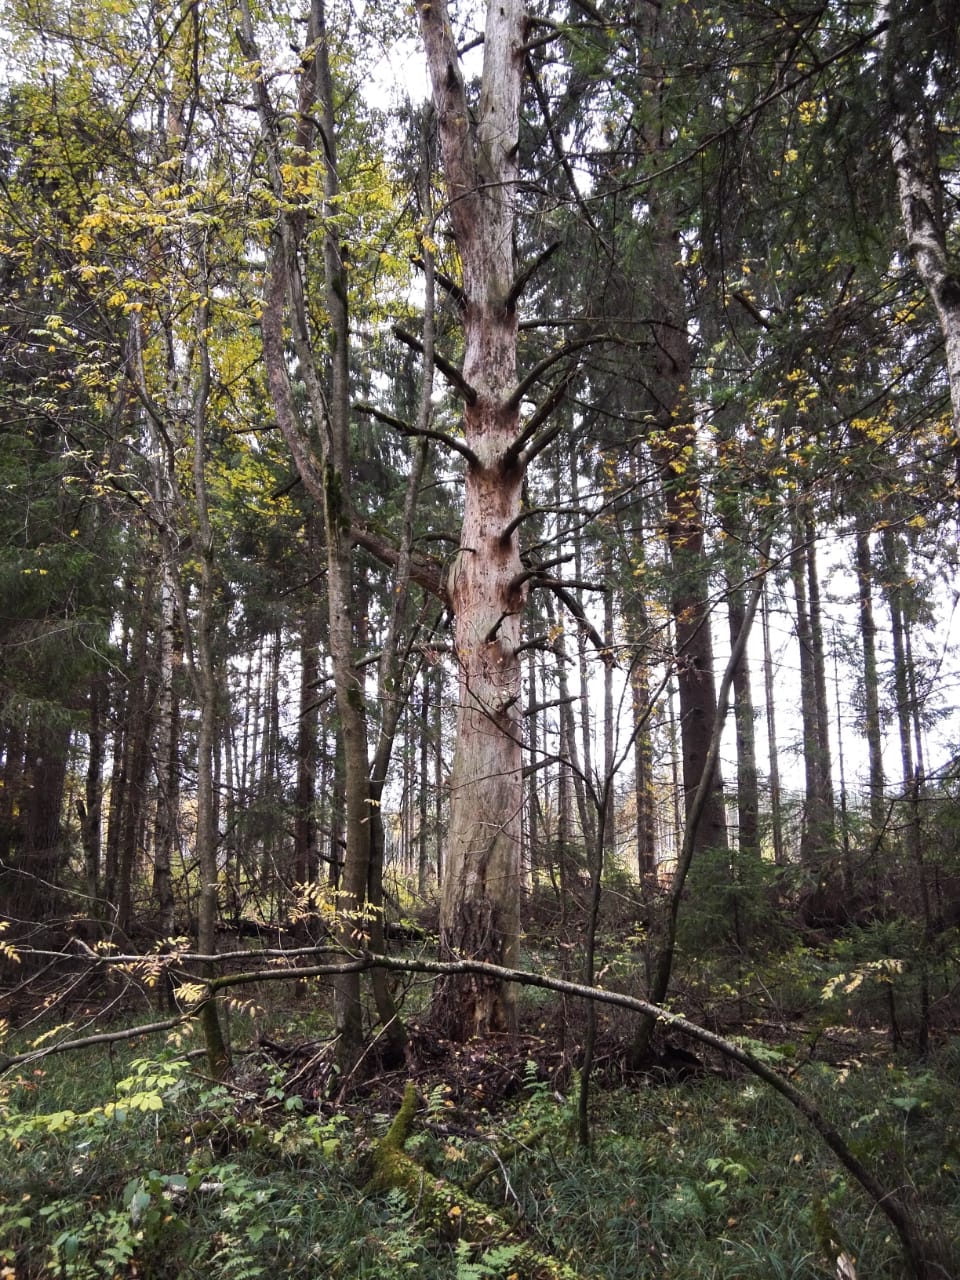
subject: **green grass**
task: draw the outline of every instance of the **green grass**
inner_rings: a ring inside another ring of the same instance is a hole
[[[182,1058],[183,1047],[139,1044],[52,1058],[10,1074],[0,1087],[0,1266],[14,1267],[17,1280],[93,1280],[115,1276],[241,1280],[278,1276],[445,1280],[507,1280],[510,1248],[466,1248],[424,1236],[415,1208],[399,1194],[366,1194],[365,1150],[390,1119],[361,1108],[331,1118],[312,1113],[274,1077],[226,1088],[204,1079]],[[856,1257],[859,1273],[874,1280],[901,1280],[903,1265],[897,1241],[886,1223],[792,1109],[758,1083],[710,1078],[671,1088],[644,1086],[595,1095],[593,1149],[584,1153],[573,1142],[572,1109],[530,1073],[523,1098],[495,1116],[450,1114],[437,1088],[422,1113],[409,1149],[433,1173],[465,1186],[486,1161],[490,1171],[477,1190],[496,1211],[512,1216],[541,1251],[569,1261],[581,1275],[614,1280],[812,1280],[832,1275],[839,1246]],[[851,1070],[805,1067],[803,1082],[893,1188],[908,1189],[947,1240],[960,1236],[960,1058],[960,1042],[924,1066],[867,1064]],[[478,1124],[478,1137],[463,1136],[468,1123]]]

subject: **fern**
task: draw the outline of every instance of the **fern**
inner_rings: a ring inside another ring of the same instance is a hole
[[[476,1247],[461,1239],[457,1245],[455,1256],[457,1267],[454,1280],[498,1280],[511,1274],[519,1259],[522,1249],[521,1245],[500,1243],[483,1252],[477,1260],[471,1257]]]

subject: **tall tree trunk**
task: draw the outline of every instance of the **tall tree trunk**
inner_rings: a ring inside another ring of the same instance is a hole
[[[604,797],[604,812],[601,819],[603,838],[603,855],[607,867],[616,852],[616,821],[614,775],[616,765],[615,756],[615,738],[614,693],[613,662],[608,662],[604,664],[603,681],[603,772],[602,789]],[[605,546],[603,552],[606,587],[604,599],[603,641],[607,654],[613,654],[615,645],[615,607],[613,583],[614,571],[613,557],[609,546]]]
[[[688,811],[684,834],[678,855],[677,868],[670,888],[664,936],[655,965],[650,996],[651,1004],[662,1005],[669,989],[675,952],[679,911],[685,885],[697,848],[697,827],[707,810],[712,786],[713,769],[719,754],[724,722],[735,670],[743,654],[762,594],[763,576],[751,589],[737,641],[732,650],[721,681],[699,786]],[[636,1061],[642,1061],[648,1054],[656,1020],[646,1014],[641,1020],[631,1047],[631,1056]],[[765,573],[769,560],[771,536],[768,531],[763,537],[759,559]]]
[[[574,776],[579,786],[581,824],[585,848],[592,853],[596,844],[597,816],[586,792],[594,779],[594,769],[592,745],[591,700],[588,695],[589,675],[587,656],[587,638],[582,628],[578,628],[576,635],[577,666],[579,679],[579,697],[576,701],[579,725],[579,748],[577,752],[581,763]],[[583,521],[576,518],[568,535],[572,538],[574,578],[578,582],[583,581]],[[579,486],[579,460],[577,450],[571,447],[569,459],[570,469],[570,505],[576,510],[580,507]],[[582,609],[582,591],[577,588],[577,600]]]
[[[117,815],[115,878],[112,888],[117,927],[125,934],[129,931],[133,910],[133,879],[139,842],[138,838],[144,814],[152,742],[155,675],[151,670],[149,655],[154,606],[154,584],[151,577],[145,589],[133,647],[131,685],[126,701],[123,727],[122,788],[122,803]]]
[[[113,680],[114,688],[112,714],[113,729],[107,809],[101,896],[112,924],[116,921],[116,888],[121,819],[124,805],[125,779],[124,770],[127,718],[127,710],[132,697],[132,683],[129,672],[132,639],[131,632],[131,621],[128,616],[123,621],[118,667],[128,672],[126,678]],[[128,581],[123,585],[131,589],[123,594],[126,601],[132,600],[132,586]]]
[[[919,893],[923,924],[923,943],[915,958],[920,978],[920,997],[919,1048],[925,1052],[928,1044],[930,999],[929,980],[929,945],[934,932],[934,925],[920,817],[923,781],[914,753],[912,705],[912,676],[907,637],[910,621],[904,598],[904,584],[908,573],[898,532],[889,524],[882,532],[887,601],[890,612],[894,689],[901,759],[902,781],[905,814],[904,829],[907,862],[913,866]]]
[[[695,458],[696,444],[695,431],[684,389],[689,388],[691,369],[689,342],[682,294],[673,266],[677,248],[675,240],[664,233],[657,247],[659,266],[657,343],[656,410],[659,432],[650,448],[662,476],[665,528],[671,563],[671,610],[674,619],[684,802],[684,814],[688,814],[701,781],[717,705],[703,524],[700,509],[701,496]],[[722,778],[716,762],[704,810],[697,832],[697,850],[726,848],[727,840]]]
[[[329,644],[342,751],[346,842],[338,890],[338,935],[346,950],[353,950],[364,935],[370,866],[369,787],[363,669],[356,665],[352,613],[354,585],[350,510],[349,365],[348,281],[337,230],[339,184],[332,80],[324,0],[312,0],[302,67],[294,155],[295,165],[310,165],[319,140],[327,221],[323,241],[325,296],[329,336],[329,379],[325,387],[306,307],[301,255],[306,228],[305,212],[289,206],[283,175],[284,159],[272,104],[258,70],[257,87],[260,121],[274,193],[284,210],[272,255],[262,326],[267,379],[277,419],[304,484],[323,512],[326,553]],[[363,1031],[359,973],[345,973],[334,981],[338,1059],[344,1072],[353,1072],[362,1060]],[[288,323],[321,453],[318,467],[292,391],[285,338]],[[242,37],[248,57],[257,68],[260,64],[250,7],[244,0]]]
[[[384,898],[383,881],[385,849],[382,798],[402,712],[409,709],[417,672],[406,678],[402,673],[400,643],[409,593],[414,534],[414,516],[427,456],[426,440],[419,440],[405,491],[399,555],[390,611],[378,671],[378,701],[380,708],[380,725],[370,770],[369,797],[370,846],[368,892],[371,910],[368,928],[372,950],[385,950],[383,907]],[[415,815],[423,822],[425,807],[416,795],[419,764],[414,742],[405,743],[405,768],[409,764],[410,785],[406,798],[409,833],[410,873],[422,874],[422,830],[414,841],[413,823]],[[424,432],[429,425],[432,399],[433,295],[432,254],[428,245],[422,246],[427,279],[424,345],[432,360],[421,391],[417,427]],[[387,1040],[395,1054],[402,1052],[406,1039],[384,970],[379,970],[372,975],[373,996]],[[415,866],[412,854],[415,848],[418,852]],[[425,733],[425,717],[421,724],[421,733]]]
[[[635,728],[634,749],[637,861],[637,874],[642,879],[653,876],[657,867],[657,849],[655,791],[653,771],[653,747],[649,724],[651,691],[648,673],[644,664],[637,659],[631,670],[631,706]]]
[[[736,732],[738,833],[738,852],[752,858],[758,858],[760,853],[759,828],[759,782],[757,765],[755,721],[748,654],[745,649],[734,673],[733,682],[734,711]],[[731,648],[735,647],[744,624],[746,603],[743,584],[727,575],[728,593],[727,600],[729,631]]]
[[[196,614],[193,675],[200,711],[197,744],[196,849],[200,881],[198,913],[198,950],[209,957],[216,953],[219,891],[217,804],[214,786],[214,757],[217,740],[218,692],[213,651],[214,539],[208,511],[205,467],[207,412],[211,381],[208,344],[209,302],[200,303],[196,323],[199,366],[192,413],[193,443],[193,485],[197,539],[201,570]],[[223,1076],[231,1065],[229,1052],[223,1035],[217,997],[211,996],[203,1003],[198,1016],[203,1029],[208,1072],[217,1079]],[[203,967],[204,976],[215,976],[212,961]]]
[[[443,751],[443,714],[445,687],[444,669],[439,663],[434,670],[434,694],[432,702],[432,735],[434,750],[434,792],[435,806],[434,819],[436,874],[437,889],[441,890],[445,871],[444,853],[446,829],[446,769]]]
[[[526,820],[525,839],[528,861],[526,870],[531,884],[541,863],[541,806],[540,795],[542,764],[540,758],[540,712],[538,708],[538,666],[536,649],[532,648],[528,651],[527,670],[527,703],[525,715],[527,735],[528,769],[527,792],[524,809]]]
[[[765,713],[769,767],[769,784],[771,815],[771,837],[776,866],[785,866],[786,858],[783,829],[779,754],[776,726],[776,701],[774,687],[775,683],[770,628],[769,581],[765,579],[762,592],[762,630]]]
[[[870,837],[870,846],[875,850],[881,839],[886,821],[884,799],[885,781],[882,754],[882,736],[879,679],[876,644],[877,631],[873,606],[873,564],[866,518],[859,516],[855,538],[855,558],[858,589],[860,634],[863,669],[864,710],[863,731],[868,746]]]
[[[476,112],[470,106],[445,0],[418,7],[436,111],[453,234],[462,266],[465,402],[463,425],[466,460],[460,549],[450,574],[449,593],[455,616],[455,647],[459,678],[459,707],[451,789],[451,815],[440,917],[441,952],[512,965],[518,957],[521,877],[522,745],[519,642],[526,589],[516,523],[521,507],[524,466],[517,444],[520,436],[519,400],[516,396],[516,339],[514,233],[520,94],[526,21],[521,0],[500,0],[487,6],[480,94]],[[511,988],[481,976],[437,983],[433,1009],[440,1023],[457,1039],[514,1026]]]
[[[817,760],[820,777],[820,787],[826,809],[835,827],[835,800],[832,770],[832,755],[829,729],[831,717],[827,690],[826,657],[817,554],[816,526],[812,515],[808,512],[804,521],[804,541],[808,588],[810,632],[817,711],[816,717],[818,740]]]
[[[820,721],[821,704],[818,698],[815,656],[815,641],[808,598],[807,553],[803,540],[802,526],[798,521],[790,560],[790,569],[796,608],[796,627],[800,664],[800,692],[805,780],[805,809],[800,845],[801,861],[817,874],[822,870],[826,851],[832,842],[834,831],[832,803],[824,788],[824,770],[821,755],[823,732]]]
[[[348,284],[336,223],[339,194],[333,91],[324,0],[314,0],[311,9],[311,30],[319,109],[323,128],[324,194],[330,221],[324,239],[325,292],[332,338],[329,396],[327,402],[329,442],[323,457],[323,515],[326,546],[330,649],[345,772],[345,853],[339,900],[340,938],[352,950],[364,933],[371,857],[369,816],[368,749],[362,668],[356,667],[352,610],[354,579],[349,510],[350,470],[349,418],[350,414]],[[345,974],[335,981],[335,1009],[340,1065],[354,1071],[362,1058],[363,1032],[359,974]],[[312,369],[313,353],[303,334],[297,356]],[[314,411],[322,414],[323,396],[312,374]],[[295,306],[296,273],[288,262],[288,295]]]
[[[545,612],[552,631],[558,633],[553,648],[557,658],[556,674],[559,698],[558,710],[561,766],[566,790],[566,836],[564,846],[567,865],[563,869],[563,875],[568,876],[571,865],[578,873],[582,868],[582,861],[579,855],[583,851],[590,825],[589,801],[586,788],[585,769],[580,756],[581,738],[573,708],[576,697],[571,693],[568,672],[569,658],[566,651],[565,634],[560,628],[554,603],[548,596],[545,602]],[[577,825],[573,821],[573,805],[575,801]]]
[[[636,815],[637,869],[641,879],[655,874],[657,865],[657,837],[656,800],[653,767],[653,742],[651,730],[651,677],[653,632],[649,614],[646,583],[647,569],[644,520],[647,505],[639,459],[634,455],[631,460],[631,479],[639,496],[633,516],[634,530],[628,534],[628,562],[631,570],[629,590],[624,589],[622,603],[627,637],[632,649],[630,674],[634,745],[634,791]]]
[[[154,840],[153,893],[162,937],[173,936],[175,906],[172,873],[172,851],[175,843],[179,800],[180,742],[179,703],[175,682],[179,658],[176,636],[176,605],[172,565],[165,561],[161,569],[161,596],[158,676],[156,764],[156,806]]]
[[[955,207],[940,167],[938,126],[929,97],[932,57],[945,38],[950,38],[948,24],[956,21],[949,4],[910,4],[905,0],[880,0],[878,18],[887,24],[883,39],[884,77],[889,100],[889,141],[907,246],[918,274],[934,306],[944,342],[952,412],[953,446],[960,471],[960,281],[949,241],[957,229],[951,225],[947,210]]]
[[[319,679],[319,604],[308,587],[309,594],[305,603],[301,632],[301,675],[296,753],[297,771],[294,807],[294,854],[293,877],[295,884],[311,885],[316,878],[319,866],[317,819],[315,810],[317,773],[319,753],[318,735],[320,702]],[[312,547],[312,518],[308,516],[307,542],[309,551]]]
[[[429,777],[431,736],[429,730],[431,702],[430,695],[430,669],[424,666],[421,672],[422,687],[420,721],[421,725],[418,779],[418,845],[417,892],[420,899],[425,899],[429,882],[429,855],[430,851],[429,830]]]

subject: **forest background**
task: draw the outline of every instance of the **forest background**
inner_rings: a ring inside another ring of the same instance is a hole
[[[956,274],[958,25],[947,3],[660,3],[411,8],[115,1],[60,6],[7,3],[0,159],[0,647],[0,900],[14,1141],[29,1060],[69,1044],[74,1021],[125,1018],[156,996],[176,1006],[155,1030],[199,1025],[211,1080],[236,1070],[226,989],[287,977],[309,987],[327,1031],[310,1079],[329,1106],[378,1073],[422,1067],[424,1025],[447,1046],[516,1044],[531,1028],[523,981],[623,995],[637,1017],[602,1019],[589,998],[560,1040],[581,1144],[590,1143],[589,1085],[598,1055],[628,1071],[708,1068],[656,1032],[679,998],[714,1056],[789,1081],[798,1037],[808,1057],[833,1023],[925,1074],[898,1098],[908,1120],[942,1103],[943,1071],[955,1071],[958,752],[953,648],[960,443],[960,277]],[[841,1161],[886,1215],[915,1274],[951,1274],[919,1208]],[[818,1196],[815,1257],[855,1270]],[[461,1236],[457,1275],[499,1274],[481,1236]],[[549,1275],[551,1250],[524,1261],[514,1240],[499,1267]],[[169,1065],[139,1097],[180,1097],[186,1079]],[[400,49],[405,79],[430,88],[409,96],[386,70]],[[39,1017],[46,1041],[22,1038]]]

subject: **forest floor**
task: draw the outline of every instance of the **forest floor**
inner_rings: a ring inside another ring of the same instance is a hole
[[[355,1080],[334,1079],[328,1009],[320,986],[281,995],[274,984],[229,1005],[235,1069],[222,1083],[204,1075],[198,1037],[189,1023],[165,1035],[43,1059],[0,1076],[0,1151],[8,1162],[0,1190],[0,1275],[5,1280],[168,1280],[251,1280],[281,1275],[381,1280],[543,1280],[555,1274],[593,1280],[821,1280],[842,1274],[862,1280],[899,1280],[906,1274],[897,1235],[797,1112],[740,1068],[671,1034],[641,1071],[626,1067],[633,1022],[620,1010],[600,1012],[590,1098],[590,1145],[579,1144],[576,1107],[584,1032],[583,1002],[526,992],[519,1033],[461,1045],[438,1038],[425,1019],[427,985],[409,994],[406,1061],[385,1066],[374,1045]],[[695,1020],[735,1037],[805,1092],[892,1190],[905,1197],[933,1238],[960,1240],[960,1043],[945,1005],[926,1055],[911,1048],[907,995],[848,978],[844,956],[832,964],[797,949],[727,982],[703,967],[687,973],[676,997]],[[79,983],[69,998],[7,1037],[6,1051],[24,1047],[60,1021],[70,1032],[155,1018],[156,1010],[99,1002]],[[417,1089],[405,1150],[423,1177],[421,1194],[375,1188],[370,1157],[389,1132],[410,1083]],[[479,1201],[489,1214],[489,1230],[474,1239],[459,1208]],[[427,1211],[429,1186],[454,1197],[439,1223]]]

